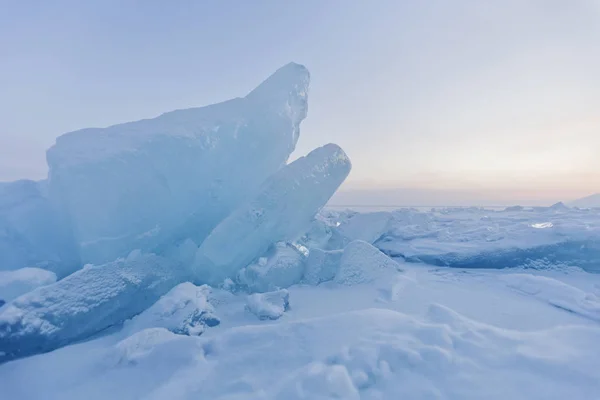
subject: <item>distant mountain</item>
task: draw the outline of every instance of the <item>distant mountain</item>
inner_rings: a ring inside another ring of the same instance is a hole
[[[600,208],[600,193],[597,193],[568,203],[569,207],[588,208]]]

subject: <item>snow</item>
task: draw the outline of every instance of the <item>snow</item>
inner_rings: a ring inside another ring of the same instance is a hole
[[[50,284],[56,281],[56,276],[53,272],[37,268],[23,268],[12,271],[0,271],[0,300],[6,302],[11,300],[38,287]]]
[[[99,264],[123,257],[134,248],[161,253],[164,248],[189,238],[199,244],[222,219],[243,202],[252,198],[264,180],[283,166],[294,149],[299,136],[299,125],[306,115],[309,74],[303,66],[291,63],[281,68],[247,96],[205,107],[174,111],[155,118],[98,129],[86,129],[62,135],[47,153],[49,169],[49,196],[59,207],[64,219],[71,222],[83,263]]]
[[[233,277],[240,270],[256,259],[258,255],[264,254],[272,244],[281,241],[296,239],[307,230],[316,214],[328,201],[350,172],[351,166],[350,161],[342,149],[333,144],[328,144],[313,151],[289,164],[274,174],[263,184],[256,197],[239,207],[216,227],[199,247],[193,267],[196,280],[214,285],[222,283],[224,279]]]
[[[285,289],[280,289],[282,290],[264,293],[256,293],[252,294],[247,297],[246,308],[247,310],[261,320],[267,320],[265,319],[274,320],[279,319],[285,312],[289,310],[289,292]]]
[[[600,271],[600,214],[593,210],[540,208],[534,209],[522,209],[497,211],[475,208],[435,209],[427,212],[408,208],[387,213],[391,218],[386,230],[373,245],[391,257],[400,258],[410,262],[421,262],[434,265],[467,268],[494,268],[519,267],[536,260],[545,260],[551,263],[576,263],[579,267],[593,271]],[[350,213],[341,213],[329,218],[338,218],[339,227],[330,227],[333,231],[330,243],[337,244],[334,238],[347,219],[356,218]]]
[[[597,322],[552,306],[499,284],[505,272],[496,270],[466,270],[406,265],[411,275],[412,287],[406,287],[395,301],[381,302],[378,297],[384,282],[347,286],[295,286],[287,290],[294,305],[278,320],[260,319],[244,310],[249,298],[241,292],[215,305],[216,312],[223,317],[223,324],[207,330],[201,337],[174,334],[163,328],[148,328],[125,338],[117,333],[38,356],[0,365],[0,384],[9,398],[46,399],[103,399],[117,394],[124,399],[144,398],[151,399],[235,398],[254,399],[350,398],[538,399],[594,398],[600,389],[600,327]],[[580,285],[600,282],[597,276],[581,271],[556,275]],[[36,385],[23,384],[27,376],[36,376]]]

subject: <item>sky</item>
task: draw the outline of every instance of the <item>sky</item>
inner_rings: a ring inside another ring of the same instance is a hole
[[[344,202],[353,202],[352,193],[377,192],[383,203],[417,202],[422,203],[541,203],[573,199],[600,191],[600,0],[516,0],[344,1],[340,0],[272,1],[57,1],[0,0],[0,181],[46,177],[45,151],[60,134],[86,127],[101,127],[155,116],[170,110],[207,105],[246,94],[282,65],[292,61],[306,65],[312,74],[308,117],[303,123],[295,158],[327,142],[338,143],[353,161],[353,171],[343,187]]]

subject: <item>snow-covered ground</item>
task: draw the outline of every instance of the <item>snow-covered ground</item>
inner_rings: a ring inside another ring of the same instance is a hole
[[[116,327],[96,338],[47,353],[0,365],[0,386],[6,398],[17,399],[296,399],[387,399],[391,398],[434,399],[592,399],[600,397],[600,275],[580,269],[577,259],[558,261],[541,257],[510,268],[462,268],[407,261],[396,256],[393,267],[370,251],[367,242],[351,242],[353,251],[344,251],[333,279],[318,285],[299,283],[269,295],[250,294],[241,289],[182,286],[170,292],[154,306],[121,329]],[[511,249],[542,249],[574,239],[598,242],[598,212],[548,209],[504,211],[449,209],[430,212],[403,210],[374,216],[324,211],[321,216],[333,232],[330,244],[340,232],[353,232],[376,243],[395,243],[396,248],[428,249],[429,254],[493,254]],[[343,227],[356,217],[363,229]],[[379,236],[367,231],[373,226],[382,231]],[[209,314],[206,325],[198,316]],[[193,334],[181,328],[196,326]]]

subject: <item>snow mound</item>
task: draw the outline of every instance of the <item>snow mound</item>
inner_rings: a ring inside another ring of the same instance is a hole
[[[508,274],[500,278],[508,287],[526,295],[530,295],[555,307],[569,311],[600,322],[600,298],[594,294],[585,292],[580,289],[567,284],[552,278],[527,274]]]
[[[373,246],[366,242],[357,240],[352,242],[345,248],[341,257],[339,269],[336,274],[334,280],[337,283],[350,286],[353,285],[367,283],[392,276],[400,270],[400,265]]]
[[[185,363],[202,356],[202,351],[192,352],[195,342],[188,337],[175,334],[164,328],[149,328],[136,333],[117,343],[112,351],[108,354],[106,362],[108,367],[121,366],[127,366],[148,365],[153,366],[158,369],[166,364],[169,365],[185,365]]]
[[[195,336],[201,335],[207,327],[217,326],[220,322],[208,300],[212,289],[205,285],[199,287],[187,282],[176,286],[158,300],[155,304],[124,324],[123,333],[130,334],[149,328],[164,328],[176,334]]]
[[[0,271],[0,300],[7,302],[38,287],[47,285],[56,282],[56,276],[53,272],[38,268],[24,268],[12,271]]]
[[[85,129],[60,136],[46,154],[49,167],[49,197],[58,205],[62,218],[72,224],[76,242],[84,263],[100,264],[125,256],[134,248],[161,253],[162,249],[187,238],[199,244],[218,223],[240,204],[253,197],[263,181],[282,167],[294,149],[299,136],[299,127],[307,112],[308,72],[303,66],[291,63],[283,67],[245,97],[205,107],[173,111],[155,118],[117,125],[102,129]]]
[[[288,243],[279,242],[264,256],[259,258],[257,262],[250,265],[240,271],[237,277],[237,282],[249,291],[258,292],[265,292],[282,288],[286,288],[301,281],[304,273],[304,267],[305,257],[298,249]]]
[[[272,244],[281,241],[293,241],[304,233],[318,212],[328,201],[350,172],[351,162],[341,148],[333,144],[328,144],[313,151],[289,164],[274,174],[264,183],[255,197],[242,205],[218,225],[199,247],[193,267],[197,281],[217,285],[227,278],[232,278],[241,270],[267,251]]]
[[[429,316],[431,321],[418,319],[391,310],[371,309],[294,322],[234,328],[208,340],[204,347],[213,350],[206,356],[213,364],[211,371],[195,370],[195,384],[180,398],[215,398],[234,394],[241,398],[283,398],[287,399],[326,398],[375,398],[533,399],[593,398],[600,388],[599,358],[600,350],[596,345],[600,337],[600,329],[574,326],[527,333],[496,328],[469,320],[445,307],[433,306]],[[174,388],[186,382],[175,377],[165,387]]]
[[[84,339],[109,327],[119,324],[146,309],[178,283],[185,280],[173,272],[183,269],[173,261],[151,254],[116,261],[100,266],[88,266],[55,283],[38,288],[17,298],[0,308],[0,362],[52,350],[80,339]]]
[[[280,289],[282,290],[264,293],[258,293],[252,294],[247,297],[246,308],[249,312],[253,314],[261,320],[275,320],[280,318],[289,308],[289,292],[285,289]]]

